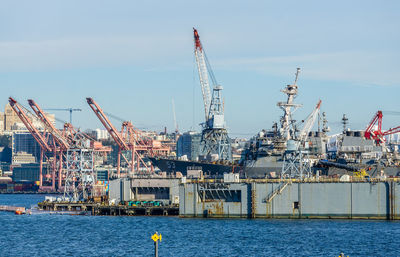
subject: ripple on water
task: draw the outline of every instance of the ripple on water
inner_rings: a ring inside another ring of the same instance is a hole
[[[160,256],[337,256],[341,251],[350,256],[400,256],[400,247],[398,247],[398,239],[400,235],[400,222],[376,221],[318,220],[251,220],[243,219],[235,220],[213,219],[182,219],[174,217],[101,217],[57,215],[26,215],[20,216],[9,213],[0,213],[0,223],[1,227],[0,244],[1,256],[153,256],[154,245],[150,237],[153,232],[158,231],[162,233],[163,239],[159,246]],[[0,195],[0,204],[10,204],[28,207],[45,198],[41,195]]]

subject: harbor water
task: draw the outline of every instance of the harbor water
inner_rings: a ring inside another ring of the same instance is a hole
[[[337,256],[342,252],[347,256],[400,256],[400,248],[397,243],[400,235],[400,221],[320,220],[280,220],[260,219],[256,220],[240,219],[227,220],[223,219],[195,219],[171,217],[127,217],[52,215],[45,214],[31,215],[16,215],[12,213],[0,212],[0,256],[153,256],[154,244],[150,237],[156,231],[162,234],[162,241],[159,245],[159,256]],[[16,195],[2,194],[0,198],[0,205],[12,205],[29,207],[44,199],[44,195]]]

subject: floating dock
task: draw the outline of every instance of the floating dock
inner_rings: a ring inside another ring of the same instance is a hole
[[[343,182],[338,179],[310,180],[292,180],[244,180],[234,183],[219,182],[215,180],[199,180],[180,184],[180,197],[179,213],[180,217],[241,218],[277,218],[300,219],[367,219],[400,220],[400,179],[387,179],[383,180],[375,179]]]

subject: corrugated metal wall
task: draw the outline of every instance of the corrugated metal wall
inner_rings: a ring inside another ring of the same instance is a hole
[[[228,183],[212,186],[220,189],[210,189],[206,184],[190,183],[180,185],[180,216],[185,217],[239,217],[262,218],[344,218],[393,219],[400,219],[400,195],[400,184],[396,182],[323,183],[254,183]],[[230,195],[239,189],[241,196],[241,202],[229,200]],[[215,195],[215,199],[201,197],[199,194],[204,194]]]

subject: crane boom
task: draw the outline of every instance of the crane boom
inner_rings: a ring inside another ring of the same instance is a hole
[[[205,117],[206,122],[209,118],[209,110],[211,102],[211,93],[207,67],[205,55],[203,49],[198,32],[195,28],[193,28],[194,32],[195,54],[196,61],[198,70],[199,77],[202,93],[204,105]]]
[[[382,133],[382,136],[391,135],[391,134],[400,133],[400,126],[394,128],[392,128]]]
[[[384,136],[389,135],[400,132],[400,126],[392,128],[386,131],[382,131],[382,126],[383,112],[381,111],[377,111],[373,118],[367,127],[364,133],[364,138],[369,139],[375,140],[378,145],[382,144],[380,143],[385,143],[385,139]],[[378,124],[377,130],[373,130],[373,129],[376,124],[377,122]],[[386,113],[392,114],[396,114],[396,112],[388,112]]]
[[[364,133],[365,138],[369,139],[374,138],[379,135],[382,134],[382,120],[383,116],[382,111],[377,111],[377,112],[369,124]],[[372,131],[372,130],[376,123],[378,123],[378,127],[377,131]]]
[[[299,134],[299,138],[300,142],[306,142],[307,139],[310,131],[314,125],[316,119],[318,115],[322,101],[320,99],[315,108],[306,119],[304,125],[303,129],[301,130]]]
[[[91,98],[86,98],[87,102],[96,115],[107,130],[116,143],[117,143],[121,150],[129,150],[129,147],[123,139],[121,135],[117,130],[112,124],[103,111],[95,101]]]
[[[174,99],[172,99],[172,109],[173,113],[174,125],[175,133],[178,134],[178,126],[176,118],[175,106]]]
[[[34,100],[28,98],[28,102],[31,107],[37,116],[41,121],[47,128],[59,145],[64,149],[68,149],[70,145],[69,144],[67,140],[63,137],[59,130],[57,130],[47,117],[40,107],[38,106]]]
[[[48,144],[46,140],[36,127],[33,124],[23,109],[16,100],[11,97],[9,97],[9,101],[10,105],[13,109],[17,115],[24,124],[28,130],[39,144],[44,151],[52,151],[52,149]]]

